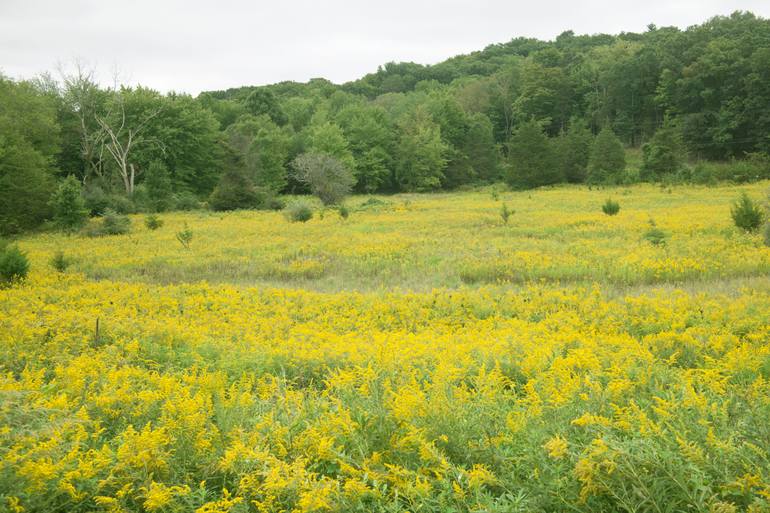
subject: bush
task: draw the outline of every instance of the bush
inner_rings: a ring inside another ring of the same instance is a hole
[[[287,219],[292,222],[306,222],[313,217],[313,210],[306,202],[299,201],[292,204],[287,207],[284,214]]]
[[[265,205],[269,195],[265,190],[255,186],[242,169],[232,168],[223,174],[218,184],[210,196],[209,200],[209,204],[212,209],[216,211],[227,211],[231,210],[261,208]]]
[[[129,218],[110,209],[108,209],[96,224],[89,227],[86,231],[86,235],[93,237],[97,237],[113,235],[121,235],[129,232],[131,222]]]
[[[60,249],[52,257],[49,262],[52,268],[58,272],[62,273],[66,271],[70,264],[70,261]]]
[[[148,229],[153,231],[163,226],[164,221],[155,215],[148,215],[145,219],[145,225]]]
[[[284,200],[276,196],[270,196],[265,203],[265,209],[270,210],[279,211],[284,209],[286,205]]]
[[[25,254],[15,245],[10,245],[0,244],[0,285],[4,286],[8,286],[23,280],[27,276],[29,269],[29,263]]]
[[[344,220],[348,219],[350,214],[349,210],[345,205],[341,205],[338,210],[340,217]]]
[[[614,216],[619,212],[620,208],[619,203],[615,201],[610,198],[608,198],[602,206],[602,210],[606,215],[610,216]]]
[[[506,224],[507,226],[510,216],[515,212],[508,208],[507,204],[503,204],[500,213],[500,215],[505,225]]]
[[[733,203],[731,210],[731,215],[735,225],[739,228],[747,232],[754,232],[761,226],[763,219],[763,213],[760,207],[752,201],[748,194],[744,192],[737,201]]]
[[[190,250],[190,244],[193,238],[193,231],[189,227],[185,221],[183,230],[177,232],[176,237],[178,241],[182,244],[184,248]]]
[[[78,231],[87,221],[88,217],[88,210],[86,209],[85,202],[81,194],[81,185],[71,174],[61,183],[52,198],[51,202],[54,212],[54,223],[61,229],[68,232]]]
[[[644,233],[643,238],[652,244],[656,246],[662,246],[666,244],[667,234],[657,227],[655,221],[651,218],[649,222],[651,228]]]
[[[307,185],[312,193],[318,197],[324,205],[332,205],[339,204],[350,192],[352,187],[355,183],[355,179],[351,171],[338,160],[331,156],[323,153],[306,153],[297,157],[292,163],[295,178],[299,182]]]

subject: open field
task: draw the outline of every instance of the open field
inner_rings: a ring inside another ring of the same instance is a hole
[[[358,512],[702,511],[707,512],[770,511],[770,250],[757,235],[739,233],[729,217],[730,204],[743,189],[759,200],[770,185],[766,182],[747,186],[600,189],[562,187],[524,192],[477,192],[350,199],[351,217],[344,221],[332,209],[306,223],[290,223],[276,212],[180,213],[161,215],[166,225],[151,232],[136,215],[129,235],[99,238],[40,233],[18,242],[33,263],[28,281],[0,293],[0,511],[104,512]],[[66,273],[56,273],[47,262],[60,249],[72,262]],[[599,207],[609,195],[621,203],[620,214],[606,217]],[[188,250],[174,236],[186,223],[195,234]],[[666,241],[656,246],[645,238],[653,219]],[[515,212],[505,225],[498,212],[505,203]]]

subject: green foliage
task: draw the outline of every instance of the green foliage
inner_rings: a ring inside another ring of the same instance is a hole
[[[611,128],[605,127],[600,132],[595,139],[590,154],[588,165],[587,181],[590,183],[619,183],[622,174],[626,166],[625,157],[625,151],[621,142],[614,133]]]
[[[201,208],[201,203],[197,196],[193,193],[188,191],[181,191],[174,194],[173,203],[174,201],[174,207],[178,210],[187,211],[196,210]]]
[[[29,263],[25,253],[24,253],[15,245],[8,245],[4,243],[0,243],[0,286],[8,286],[21,281],[27,276],[29,269]]]
[[[312,153],[329,155],[337,160],[351,172],[356,168],[356,162],[350,149],[349,144],[342,130],[337,124],[330,122],[327,122],[314,126],[310,129],[309,145],[308,152]]]
[[[130,230],[131,220],[126,216],[108,208],[104,213],[99,220],[86,228],[86,235],[90,237],[97,237],[127,234]]]
[[[158,229],[164,225],[164,221],[156,215],[152,214],[145,217],[145,225],[149,230],[153,231]]]
[[[257,188],[252,182],[241,167],[237,165],[233,165],[223,173],[217,185],[209,198],[209,206],[216,211],[225,211],[230,210],[259,208],[263,207],[267,199],[268,195],[265,191]]]
[[[54,253],[49,262],[51,267],[57,272],[62,273],[66,271],[69,266],[71,262],[66,256],[63,251],[59,250]]]
[[[344,205],[340,205],[338,211],[339,215],[343,220],[347,220],[348,219],[350,215],[350,211],[348,207]]]
[[[734,202],[731,208],[731,216],[736,227],[748,232],[755,232],[762,224],[765,215],[759,205],[752,201],[748,194],[744,192],[739,199]]]
[[[666,244],[668,235],[663,231],[657,227],[656,223],[652,218],[649,221],[650,228],[643,233],[643,238],[651,244],[655,246],[663,246]]]
[[[297,157],[292,163],[295,179],[309,187],[310,191],[320,199],[324,205],[339,204],[350,192],[355,180],[349,169],[332,156],[321,153],[306,153]]]
[[[586,181],[588,164],[591,150],[593,144],[594,138],[589,129],[576,120],[571,123],[567,132],[558,139],[558,156],[564,178],[571,183],[581,183]]]
[[[620,206],[618,202],[608,198],[602,206],[602,210],[605,214],[609,216],[613,216],[617,214],[620,210]]]
[[[308,222],[313,216],[313,212],[312,208],[308,203],[301,201],[297,201],[287,206],[284,215],[291,222]]]
[[[641,178],[646,181],[654,181],[659,180],[666,176],[676,174],[681,168],[684,155],[684,149],[679,128],[672,122],[670,118],[666,118],[665,122],[655,133],[652,139],[642,147],[643,157],[643,163],[640,170]]]
[[[149,166],[146,175],[144,184],[146,188],[148,201],[148,206],[152,211],[159,212],[163,212],[173,207],[173,192],[171,176],[165,164],[161,161],[155,160]]]
[[[81,186],[74,176],[70,175],[60,184],[51,201],[54,213],[54,221],[59,228],[68,232],[73,232],[78,230],[84,226],[88,219],[88,211],[81,193]]]
[[[509,218],[516,212],[514,211],[509,209],[507,204],[504,203],[501,208],[500,215],[503,221],[503,223],[507,225],[509,221]]]
[[[764,245],[770,247],[770,222],[766,222],[763,227],[763,239]]]
[[[441,186],[447,162],[446,155],[449,148],[443,143],[439,126],[433,121],[424,109],[420,108],[408,114],[399,122],[400,136],[396,149],[396,157],[395,180],[400,189],[406,191],[425,191],[437,189]]]
[[[522,123],[512,136],[509,146],[509,172],[506,180],[512,186],[522,188],[532,188],[557,183],[563,179],[553,144],[544,133],[539,123],[535,119]]]
[[[0,234],[16,233],[35,228],[51,215],[51,210],[49,201],[55,188],[52,163],[59,148],[59,128],[55,118],[55,106],[49,97],[36,90],[30,83],[9,81],[0,74]]]
[[[175,234],[176,238],[185,249],[189,250],[192,241],[194,236],[192,229],[185,222],[182,230],[181,230]]]

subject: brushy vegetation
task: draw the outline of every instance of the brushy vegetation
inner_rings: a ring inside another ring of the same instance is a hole
[[[162,227],[164,223],[164,221],[156,215],[150,214],[145,219],[145,225],[148,229],[153,231],[158,229]]]
[[[98,220],[92,221],[90,225],[85,228],[85,233],[90,237],[99,237],[125,234],[129,232],[131,227],[131,219],[127,216],[110,209],[108,209]]]
[[[759,229],[763,222],[764,217],[764,213],[761,207],[757,204],[744,192],[736,202],[732,205],[731,212],[732,219],[737,227],[747,232],[753,232]]]
[[[613,216],[619,213],[620,209],[620,204],[609,197],[602,206],[603,213],[609,216]]]
[[[62,250],[57,250],[54,254],[49,261],[51,268],[58,272],[62,273],[65,272],[71,263]]]
[[[738,237],[731,227],[730,206],[737,193],[763,194],[769,183],[749,187],[685,188],[632,187],[608,192],[623,196],[623,216],[606,217],[595,208],[609,193],[569,187],[506,195],[518,214],[503,227],[489,192],[379,198],[357,202],[356,213],[343,224],[335,214],[304,225],[282,222],[278,212],[164,213],[167,230],[140,230],[128,237],[94,239],[57,233],[23,237],[17,243],[29,256],[32,271],[22,285],[0,291],[0,320],[0,441],[0,495],[4,509],[32,511],[190,511],[199,513],[278,510],[303,512],[488,511],[496,513],[540,511],[765,511],[770,505],[768,409],[770,297],[770,250],[756,233]],[[55,273],[45,263],[56,250],[64,251],[74,272]],[[195,229],[195,251],[185,251],[171,236]],[[655,247],[642,237],[651,227],[666,232],[666,247]]]
[[[21,251],[17,245],[0,240],[0,287],[12,285],[21,281],[27,276],[30,265],[25,253]]]
[[[287,206],[284,212],[286,219],[292,222],[301,222],[303,223],[309,221],[313,216],[313,209],[307,202],[299,200],[301,201],[296,201]]]

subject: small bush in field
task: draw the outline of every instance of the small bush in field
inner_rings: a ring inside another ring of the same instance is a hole
[[[0,286],[8,286],[23,280],[27,276],[29,269],[29,263],[25,254],[15,245],[7,245],[0,241]]]
[[[769,222],[764,225],[763,230],[763,239],[765,246],[766,246],[770,247],[770,222]]]
[[[178,241],[182,244],[185,249],[189,249],[193,238],[193,232],[185,222],[184,227],[181,231],[177,232],[176,237]]]
[[[508,204],[503,204],[500,213],[500,215],[505,225],[506,224],[507,225],[510,217],[513,215],[514,211],[509,209],[510,208],[506,205]]]
[[[86,234],[90,237],[96,237],[125,234],[129,232],[131,223],[130,219],[126,216],[118,213],[113,210],[108,209],[96,224],[92,225],[86,229]]]
[[[66,271],[70,264],[70,260],[66,257],[63,251],[59,250],[60,251],[55,252],[49,262],[52,268],[56,271],[62,273]]]
[[[350,212],[348,208],[344,205],[341,205],[338,210],[340,217],[344,220],[348,219]]]
[[[761,226],[763,219],[763,213],[760,207],[744,192],[736,202],[732,206],[731,211],[731,215],[735,225],[739,228],[747,232],[754,232]]]
[[[300,201],[288,206],[285,211],[285,215],[288,220],[292,222],[306,222],[313,217],[313,210],[307,203]]]
[[[610,198],[608,198],[602,206],[602,210],[606,215],[610,216],[614,216],[619,212],[620,208],[619,203],[615,201]]]
[[[153,231],[163,226],[164,221],[155,215],[148,215],[145,219],[145,225],[148,229]]]

